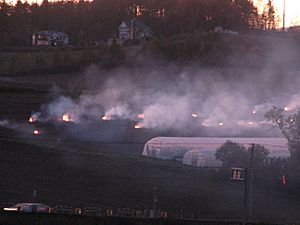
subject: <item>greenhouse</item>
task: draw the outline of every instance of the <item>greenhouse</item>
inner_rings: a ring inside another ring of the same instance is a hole
[[[181,161],[183,164],[198,167],[221,167],[221,162],[215,158],[215,154],[217,149],[223,145],[226,141],[230,141],[244,145],[245,147],[249,147],[253,144],[258,144],[263,146],[267,148],[270,152],[270,157],[282,158],[286,158],[290,156],[288,149],[287,140],[284,138],[210,138],[188,137],[155,137],[147,142],[144,146],[143,153],[144,156],[166,160],[174,160]]]

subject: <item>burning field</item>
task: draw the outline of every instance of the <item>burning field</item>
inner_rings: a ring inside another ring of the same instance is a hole
[[[283,108],[286,115],[291,115],[297,111],[300,104],[300,94],[290,88],[300,82],[295,76],[300,72],[295,70],[285,72],[288,79],[294,78],[294,84],[289,84],[278,90],[268,84],[268,80],[277,77],[274,73],[268,72],[269,79],[265,78],[260,84],[253,86],[253,77],[249,76],[249,70],[240,69],[241,81],[236,79],[232,73],[237,71],[228,69],[223,71],[215,69],[206,69],[192,70],[188,68],[177,70],[175,73],[173,68],[168,68],[164,71],[158,70],[147,72],[142,69],[134,70],[122,68],[112,72],[107,71],[104,72],[92,66],[79,77],[86,80],[73,94],[72,88],[64,89],[56,85],[54,89],[49,86],[40,92],[30,93],[35,96],[30,100],[26,88],[22,96],[25,101],[12,105],[16,110],[5,111],[5,104],[1,114],[0,126],[27,135],[61,138],[69,138],[83,140],[106,141],[118,141],[135,139],[141,136],[142,140],[159,135],[192,136],[265,136],[278,137],[280,133],[273,124],[265,119],[265,114],[274,106]],[[4,105],[10,98],[17,99],[12,96],[1,96],[5,98]],[[32,107],[27,103],[40,97]],[[145,80],[138,79],[139,74],[144,74]],[[22,115],[19,109],[26,107]],[[225,75],[229,80],[223,80]]]
[[[153,66],[143,62],[144,67],[122,67],[107,71],[92,65],[77,77],[58,75],[52,80],[48,74],[46,85],[41,78],[28,77],[16,78],[11,87],[0,93],[1,102],[0,111],[0,138],[7,148],[2,153],[4,171],[12,171],[13,178],[3,175],[9,185],[3,188],[7,193],[2,196],[20,196],[25,200],[28,193],[37,187],[42,190],[46,200],[61,204],[68,200],[75,204],[85,202],[97,203],[95,199],[103,199],[104,205],[148,207],[150,189],[157,185],[162,197],[162,206],[176,210],[183,204],[188,210],[196,209],[200,211],[199,215],[207,215],[207,211],[228,215],[233,211],[238,215],[241,211],[236,186],[224,181],[216,181],[214,176],[205,187],[201,179],[202,171],[180,165],[176,162],[163,162],[143,158],[141,154],[145,142],[154,136],[243,137],[282,137],[275,125],[265,119],[265,113],[275,105],[284,109],[284,115],[288,116],[297,112],[300,105],[300,94],[298,90],[300,82],[300,71],[296,68],[278,67],[254,68],[217,68],[183,67],[171,64]],[[274,215],[284,207],[278,203],[273,211],[266,211],[273,201],[269,200],[258,207],[263,212]],[[58,82],[60,76],[64,77],[64,83],[72,83],[73,86],[66,87]],[[26,185],[24,191],[14,190],[19,182]],[[257,199],[267,194],[263,191],[257,194]],[[20,157],[20,164],[15,161],[16,155]],[[212,189],[217,195],[210,198]],[[284,196],[280,200],[287,205]],[[297,198],[293,205],[299,206]],[[6,87],[7,83],[3,81],[1,85]],[[229,202],[234,208],[227,207]],[[170,199],[176,200],[176,206]]]

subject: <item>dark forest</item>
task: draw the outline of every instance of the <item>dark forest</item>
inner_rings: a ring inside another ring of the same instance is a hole
[[[260,14],[251,0],[144,0],[95,0],[91,2],[80,0],[79,2],[69,1],[61,1],[51,2],[44,0],[40,5],[35,3],[31,4],[19,1],[14,5],[8,3],[3,0],[0,4],[0,46],[27,46],[31,45],[31,35],[35,32],[42,30],[55,30],[67,33],[70,37],[71,44],[78,45],[79,43],[95,41],[106,40],[117,36],[118,27],[122,21],[127,21],[136,16],[153,30],[156,37],[169,37],[173,35],[185,33],[190,33],[213,30],[217,26],[227,29],[239,31],[260,30],[268,30],[276,28],[276,20],[274,6],[271,0],[266,4],[264,12]]]

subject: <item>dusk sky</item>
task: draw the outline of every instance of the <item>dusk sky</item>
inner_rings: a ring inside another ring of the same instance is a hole
[[[286,27],[290,26],[299,25],[300,25],[300,1],[298,0],[286,0]],[[275,5],[277,14],[278,14],[280,20],[282,20],[284,1],[285,0],[274,0]],[[267,0],[256,0],[252,1],[256,4],[261,11],[263,9],[263,5],[267,3],[269,1]],[[282,21],[279,26],[282,27]]]

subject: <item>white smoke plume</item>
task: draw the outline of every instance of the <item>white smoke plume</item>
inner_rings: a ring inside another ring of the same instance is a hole
[[[146,80],[139,80],[141,71],[137,71],[133,72],[123,68],[108,79],[104,79],[99,87],[95,88],[86,88],[78,98],[72,97],[60,96],[45,106],[48,117],[53,118],[61,118],[66,113],[70,114],[76,123],[86,122],[88,120],[99,120],[105,116],[105,119],[129,119],[137,122],[139,127],[163,130],[174,129],[190,129],[190,127],[217,127],[235,128],[240,127],[252,129],[257,129],[263,124],[264,118],[264,114],[275,105],[285,105],[284,103],[291,102],[287,106],[291,108],[296,106],[299,100],[298,95],[293,95],[291,99],[273,96],[267,99],[257,95],[256,90],[251,90],[249,86],[249,81],[239,81],[233,80],[225,82],[220,71],[216,70],[182,71],[178,71],[179,74],[168,75],[168,71],[164,72],[158,71],[144,72],[143,75]],[[205,73],[198,78],[198,72]],[[192,117],[193,112],[197,112],[197,116]],[[138,118],[138,114],[143,114],[143,118]],[[244,76],[248,79],[247,70]],[[130,74],[126,79],[124,74]],[[150,75],[153,79],[147,80]],[[170,76],[170,80],[165,78]],[[171,79],[173,76],[177,79]]]
[[[157,101],[153,104],[146,106],[143,112],[144,118],[141,124],[145,128],[168,129],[175,128],[179,129],[183,127],[189,117],[191,117],[191,111],[190,107],[191,107],[188,97],[171,95],[164,96],[158,97]]]
[[[85,123],[89,121],[101,120],[104,116],[108,119],[128,119],[136,122],[139,127],[162,130],[176,129],[181,131],[195,128],[220,129],[220,127],[233,130],[237,133],[241,130],[249,129],[254,131],[272,125],[264,119],[264,114],[274,106],[285,107],[290,110],[298,108],[300,104],[300,94],[297,93],[300,82],[300,73],[298,69],[292,68],[289,53],[290,47],[281,50],[279,58],[277,50],[273,52],[268,52],[269,59],[266,59],[265,67],[259,68],[220,68],[212,67],[206,68],[198,66],[177,66],[169,62],[165,66],[161,63],[155,64],[155,60],[144,59],[142,63],[137,62],[135,66],[126,66],[117,68],[110,71],[104,71],[94,66],[88,69],[82,80],[81,94],[76,97],[60,96],[44,106],[42,110],[49,118],[60,118],[66,113],[72,114],[75,123]],[[241,55],[237,57],[231,57],[231,61],[238,60]],[[138,118],[139,113],[144,116]],[[278,47],[278,42],[273,44]]]
[[[129,109],[127,105],[118,105],[111,108],[105,112],[105,117],[109,118],[113,118],[128,119],[132,119],[133,117],[133,116]]]
[[[2,127],[18,131],[18,132],[29,133],[33,133],[36,128],[34,126],[26,124],[16,122],[8,120],[0,120],[0,127]]]
[[[286,107],[288,111],[298,109],[300,106],[300,93],[298,94],[292,95],[290,100],[286,105]]]

